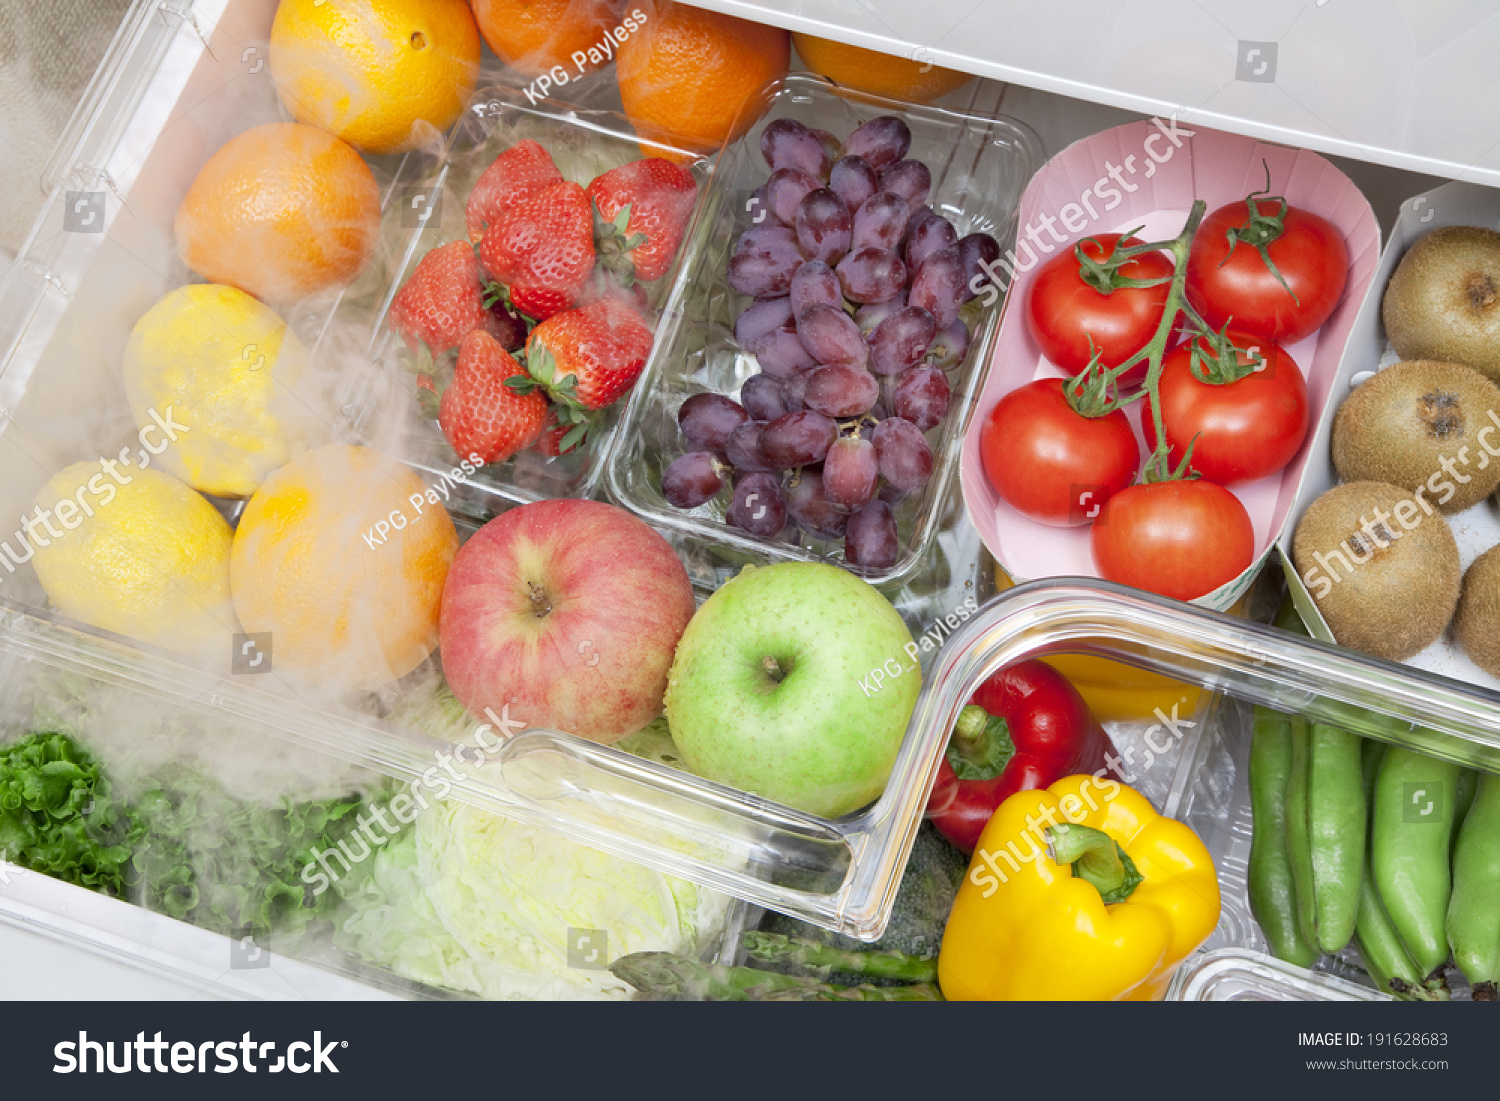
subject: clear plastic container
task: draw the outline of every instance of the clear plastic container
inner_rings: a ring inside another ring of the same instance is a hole
[[[172,217],[200,165],[232,136],[257,123],[284,118],[264,60],[275,0],[203,0],[187,6],[144,0],[133,14],[80,116],[74,148],[57,159],[57,182],[26,249],[0,287],[0,402],[8,414],[0,428],[0,516],[25,516],[41,484],[69,463],[115,454],[137,434],[121,380],[120,359],[134,323],[162,294],[193,279],[173,250]],[[509,739],[483,772],[453,785],[455,797],[730,894],[871,938],[882,929],[924,801],[931,761],[906,751],[879,803],[838,822],[814,818],[606,747],[534,729]],[[521,110],[517,94],[497,84],[446,150],[372,160],[383,201],[383,241],[368,271],[344,292],[305,302],[285,315],[324,372],[336,433],[428,470],[448,465],[442,443],[416,413],[411,380],[378,360],[393,343],[383,328],[386,304],[435,231],[401,224],[412,195],[432,195],[433,180],[454,182],[440,218],[461,217],[458,178],[482,164],[481,138],[539,128],[576,153],[582,133],[610,159],[631,155],[608,108],[571,106],[560,97]],[[35,646],[64,667],[196,706],[402,781],[428,773],[452,742],[419,730],[401,709],[437,675],[432,660],[399,682],[355,696],[315,696],[272,677],[231,672],[230,652],[174,655],[70,621],[52,611],[30,563],[0,573],[0,601],[16,647]],[[947,478],[942,496],[931,490],[926,550],[884,589],[915,635],[946,633],[933,625],[990,591],[977,537],[964,519],[955,479]],[[454,489],[449,511],[481,521],[510,502],[553,487],[521,486],[511,471],[483,472]],[[712,591],[740,564],[734,555],[669,531],[700,593]],[[994,122],[999,160],[978,160],[1003,175],[1003,193],[1015,195],[1024,181],[1031,139],[1008,123]],[[102,194],[103,220],[81,228],[70,218],[69,194],[80,188]],[[564,90],[594,104],[608,101],[607,80]],[[857,116],[858,110],[815,81],[793,83]],[[701,216],[681,262],[712,235]],[[581,480],[555,491],[584,493],[598,465],[575,471]],[[953,116],[934,111],[944,130],[967,142]],[[710,178],[704,204],[729,201]],[[224,500],[218,504],[233,521],[242,505]]]
[[[803,534],[799,543],[759,538],[725,523],[728,493],[689,511],[670,506],[661,493],[661,473],[674,458],[690,449],[677,427],[677,410],[688,397],[702,392],[737,396],[744,380],[760,370],[754,356],[735,346],[734,321],[751,300],[728,287],[726,265],[741,232],[754,224],[750,195],[771,172],[759,149],[759,135],[770,122],[787,117],[843,138],[867,120],[892,113],[904,118],[913,136],[908,158],[923,160],[932,171],[931,207],[954,225],[958,235],[986,232],[1007,246],[1013,236],[1020,193],[1040,162],[1040,142],[1023,123],[984,112],[901,104],[842,89],[818,77],[795,73],[767,89],[768,112],[746,137],[725,149],[715,164],[713,190],[701,214],[682,285],[659,326],[652,355],[625,412],[609,464],[609,495],[659,528],[677,532],[747,562],[830,559],[842,565],[842,540],[824,541]],[[902,543],[897,561],[889,569],[855,570],[876,586],[907,583],[917,572],[945,521],[943,505],[955,480],[962,438],[986,372],[1001,308],[976,301],[970,306],[971,345],[962,364],[948,373],[953,396],[943,422],[927,434],[935,458],[931,480],[895,508]]]
[[[1500,694],[1267,627],[1094,580],[1062,579],[1029,583],[1001,594],[952,639],[919,702],[912,733],[939,747],[955,708],[985,676],[1020,659],[1085,653],[1202,686],[1210,700],[1186,723],[1158,712],[1159,722],[1108,725],[1124,763],[1124,780],[1199,833],[1214,859],[1221,889],[1222,915],[1216,930],[1176,977],[1173,996],[1187,998],[1377,997],[1352,946],[1308,971],[1265,958],[1267,944],[1250,912],[1245,879],[1252,831],[1247,769],[1253,704],[1333,724],[1355,733],[1476,768],[1500,772]],[[1216,969],[1206,970],[1220,951],[1240,953]],[[1466,996],[1466,986],[1450,977],[1455,998]]]
[[[695,217],[671,266],[659,280],[639,284],[651,309],[674,315],[687,291],[681,280],[705,242],[700,212],[712,202],[712,161],[671,147],[644,145],[612,102],[615,98],[613,81],[597,72],[564,86],[565,91],[541,98],[506,83],[493,83],[480,89],[455,128],[442,161],[416,186],[401,191],[429,204],[426,218],[407,218],[413,228],[375,301],[368,354],[406,381],[410,399],[404,418],[411,423],[405,459],[418,468],[437,475],[458,461],[435,421],[419,414],[415,376],[402,369],[402,342],[384,323],[389,304],[428,249],[468,237],[463,212],[472,185],[500,152],[525,139],[537,140],[551,154],[564,178],[586,186],[595,176],[645,156],[665,153],[684,161],[699,185]],[[602,497],[608,454],[628,398],[623,398],[600,412],[599,422],[582,445],[553,458],[526,448],[507,461],[486,466],[468,482],[470,508],[492,513],[508,506],[552,497]],[[350,412],[355,427],[380,432],[372,422],[391,413],[374,394],[364,406]]]

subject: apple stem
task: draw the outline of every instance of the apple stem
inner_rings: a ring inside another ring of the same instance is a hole
[[[537,618],[543,618],[551,612],[552,607],[544,588],[535,582],[529,582],[531,604]]]
[[[771,656],[766,656],[763,660],[762,665],[766,672],[774,681],[778,683],[782,681],[786,675],[786,671],[783,670],[775,658]]]

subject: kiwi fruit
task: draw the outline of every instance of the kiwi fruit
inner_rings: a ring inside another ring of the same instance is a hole
[[[1473,369],[1457,364],[1413,359],[1393,365],[1356,387],[1336,412],[1331,439],[1332,458],[1342,481],[1380,481],[1419,492],[1446,513],[1457,513],[1480,502],[1500,488],[1500,387]],[[1483,432],[1493,451],[1486,449],[1478,435]]]
[[[1420,238],[1404,255],[1387,286],[1382,303],[1382,321],[1393,346],[1402,359],[1427,359],[1469,365],[1493,380],[1500,381],[1500,233],[1482,227],[1454,226],[1437,229]]]
[[[1460,594],[1461,570],[1457,545],[1444,516],[1429,504],[1430,513],[1410,491],[1386,483],[1359,481],[1336,485],[1311,504],[1299,522],[1293,538],[1293,563],[1339,644],[1388,660],[1406,660],[1437,640],[1450,622]]]
[[[1500,678],[1500,545],[1491,548],[1473,562],[1463,576],[1462,591],[1453,622],[1454,635],[1464,651],[1477,666]]]

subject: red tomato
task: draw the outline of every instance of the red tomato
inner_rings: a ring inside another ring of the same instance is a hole
[[[1118,288],[1106,296],[1084,282],[1079,273],[1079,263],[1071,246],[1041,266],[1031,284],[1028,300],[1027,321],[1031,335],[1049,361],[1070,374],[1081,372],[1090,360],[1090,335],[1106,367],[1118,366],[1148,343],[1158,326],[1170,290],[1167,282],[1148,288]],[[1120,275],[1136,279],[1170,278],[1175,268],[1170,258],[1161,252],[1151,252],[1126,263],[1120,267]],[[1081,243],[1086,255],[1100,262],[1113,255],[1121,234],[1099,234],[1094,237],[1098,244]],[[1123,242],[1128,246],[1142,244],[1136,237]]]
[[[1063,379],[1044,379],[1031,382],[1005,395],[986,418],[981,430],[981,454],[986,477],[1002,499],[1032,519],[1056,526],[1078,526],[1090,523],[1108,498],[1132,484],[1140,464],[1139,444],[1125,415],[1118,409],[1100,418],[1086,418],[1075,412],[1065,398]]]
[[[1232,319],[1235,326],[1282,344],[1294,343],[1312,334],[1328,319],[1342,296],[1348,276],[1348,250],[1342,235],[1327,219],[1288,205],[1282,233],[1265,249],[1288,286],[1283,287],[1254,247],[1240,241],[1231,252],[1228,231],[1246,226],[1249,217],[1248,204],[1242,200],[1215,210],[1203,220],[1192,244],[1186,279],[1187,301],[1217,331]],[[1261,214],[1274,213],[1278,204],[1256,201]]]
[[[1240,500],[1224,487],[1203,480],[1159,482],[1132,486],[1109,499],[1090,532],[1095,564],[1103,578],[1179,600],[1191,600],[1205,595],[1234,579],[1252,564],[1256,548],[1252,521]]]
[[[1191,371],[1189,345],[1184,345],[1165,356],[1158,386],[1163,424],[1171,452],[1171,466],[1176,469],[1188,444],[1197,437],[1190,465],[1206,479],[1226,486],[1256,480],[1283,469],[1297,453],[1306,435],[1309,419],[1306,384],[1300,368],[1285,350],[1264,339],[1230,330],[1229,335],[1237,346],[1257,351],[1265,365],[1236,382],[1221,385],[1199,381]],[[1154,451],[1157,444],[1149,394],[1142,410],[1142,424],[1148,449]]]

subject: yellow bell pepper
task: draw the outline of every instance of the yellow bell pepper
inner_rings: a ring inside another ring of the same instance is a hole
[[[1081,775],[1064,778],[1047,789],[1020,791],[1001,804],[982,833],[946,927],[939,958],[939,985],[949,1000],[1104,1000],[1160,997],[1175,966],[1207,938],[1219,921],[1220,897],[1215,869],[1204,843],[1183,823],[1160,816],[1141,794],[1111,779]]]
[[[1201,686],[1137,668],[1106,658],[1088,655],[1051,655],[1042,659],[1062,673],[1078,690],[1099,721],[1153,721],[1157,708],[1170,715],[1175,708],[1183,716],[1193,715],[1200,705],[1204,691]],[[998,563],[993,572],[998,591],[1004,591],[1015,584]],[[1244,618],[1248,607],[1248,594],[1226,613]]]

